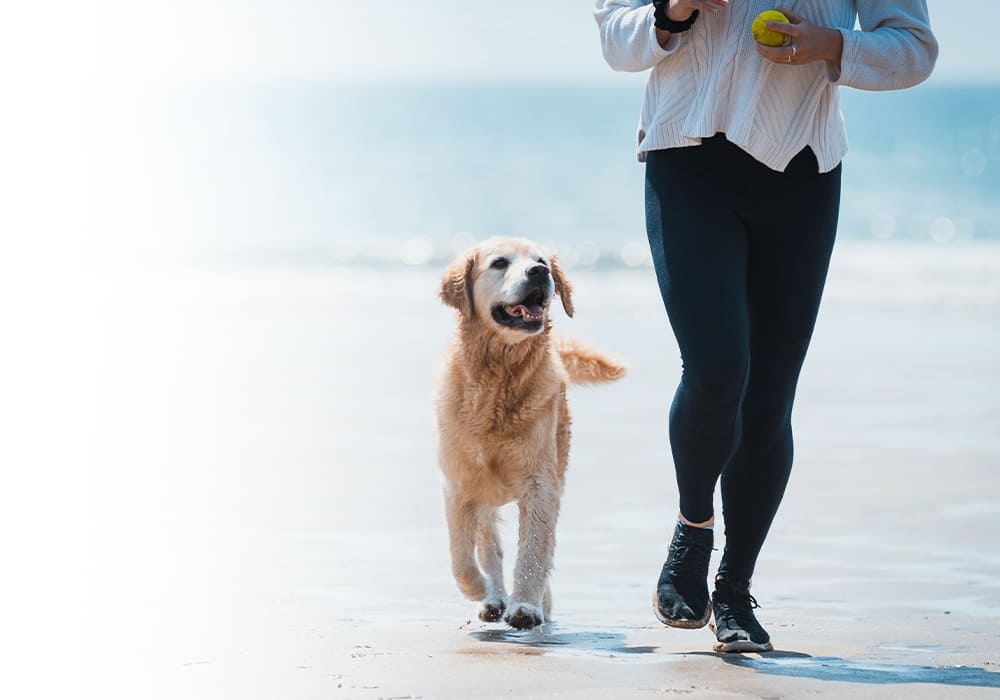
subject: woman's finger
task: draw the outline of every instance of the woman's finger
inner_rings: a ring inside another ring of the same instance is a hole
[[[794,38],[800,36],[803,32],[803,28],[790,23],[769,21],[765,23],[765,27],[769,30],[790,36]]]
[[[756,49],[759,55],[772,62],[787,65],[794,65],[797,63],[803,63],[801,51],[794,43],[784,47],[770,47],[756,42]]]

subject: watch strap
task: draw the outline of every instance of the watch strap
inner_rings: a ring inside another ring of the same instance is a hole
[[[688,30],[693,26],[699,15],[699,11],[695,9],[692,13],[686,20],[678,22],[670,19],[667,15],[668,0],[654,0],[654,26],[658,29],[672,33],[680,33]]]

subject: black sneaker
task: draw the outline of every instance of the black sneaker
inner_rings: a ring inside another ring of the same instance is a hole
[[[712,603],[714,618],[713,628],[716,634],[717,642],[713,647],[716,652],[760,652],[773,650],[769,635],[756,619],[752,609],[760,607],[756,600],[749,592],[749,584],[732,582],[720,575],[716,580]]]
[[[663,566],[653,598],[654,615],[664,624],[673,627],[694,629],[704,627],[708,622],[712,611],[707,582],[709,565],[713,544],[713,530],[697,528],[678,522],[671,542],[667,559]]]

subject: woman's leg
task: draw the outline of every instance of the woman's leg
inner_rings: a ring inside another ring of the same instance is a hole
[[[808,149],[795,158],[784,173],[776,173],[754,163],[757,173],[747,178],[739,211],[749,225],[747,287],[751,362],[747,389],[741,408],[741,437],[736,451],[722,474],[723,511],[726,525],[726,547],[715,583],[712,605],[717,641],[713,649],[725,652],[767,651],[773,648],[768,634],[752,612],[757,605],[749,587],[757,558],[786,487],[792,463],[791,411],[798,377],[814,327],[836,232],[840,185],[840,169],[820,176],[812,153]]]
[[[747,247],[746,226],[721,200],[718,187],[703,172],[712,171],[711,152],[701,147],[648,154],[646,177],[647,232],[662,297],[681,352],[684,370],[670,410],[669,430],[679,494],[681,516],[689,523],[704,523],[713,517],[713,498],[716,482],[738,439],[739,409],[746,383],[749,355],[749,334],[745,276]],[[711,611],[707,579],[713,540],[713,531],[678,523],[654,595],[654,611],[660,620],[669,626],[695,628],[706,625]]]

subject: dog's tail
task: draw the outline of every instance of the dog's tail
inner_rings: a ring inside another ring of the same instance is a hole
[[[595,349],[587,347],[570,338],[553,336],[553,344],[566,370],[570,384],[582,384],[614,381],[624,376],[626,369],[622,363]]]

